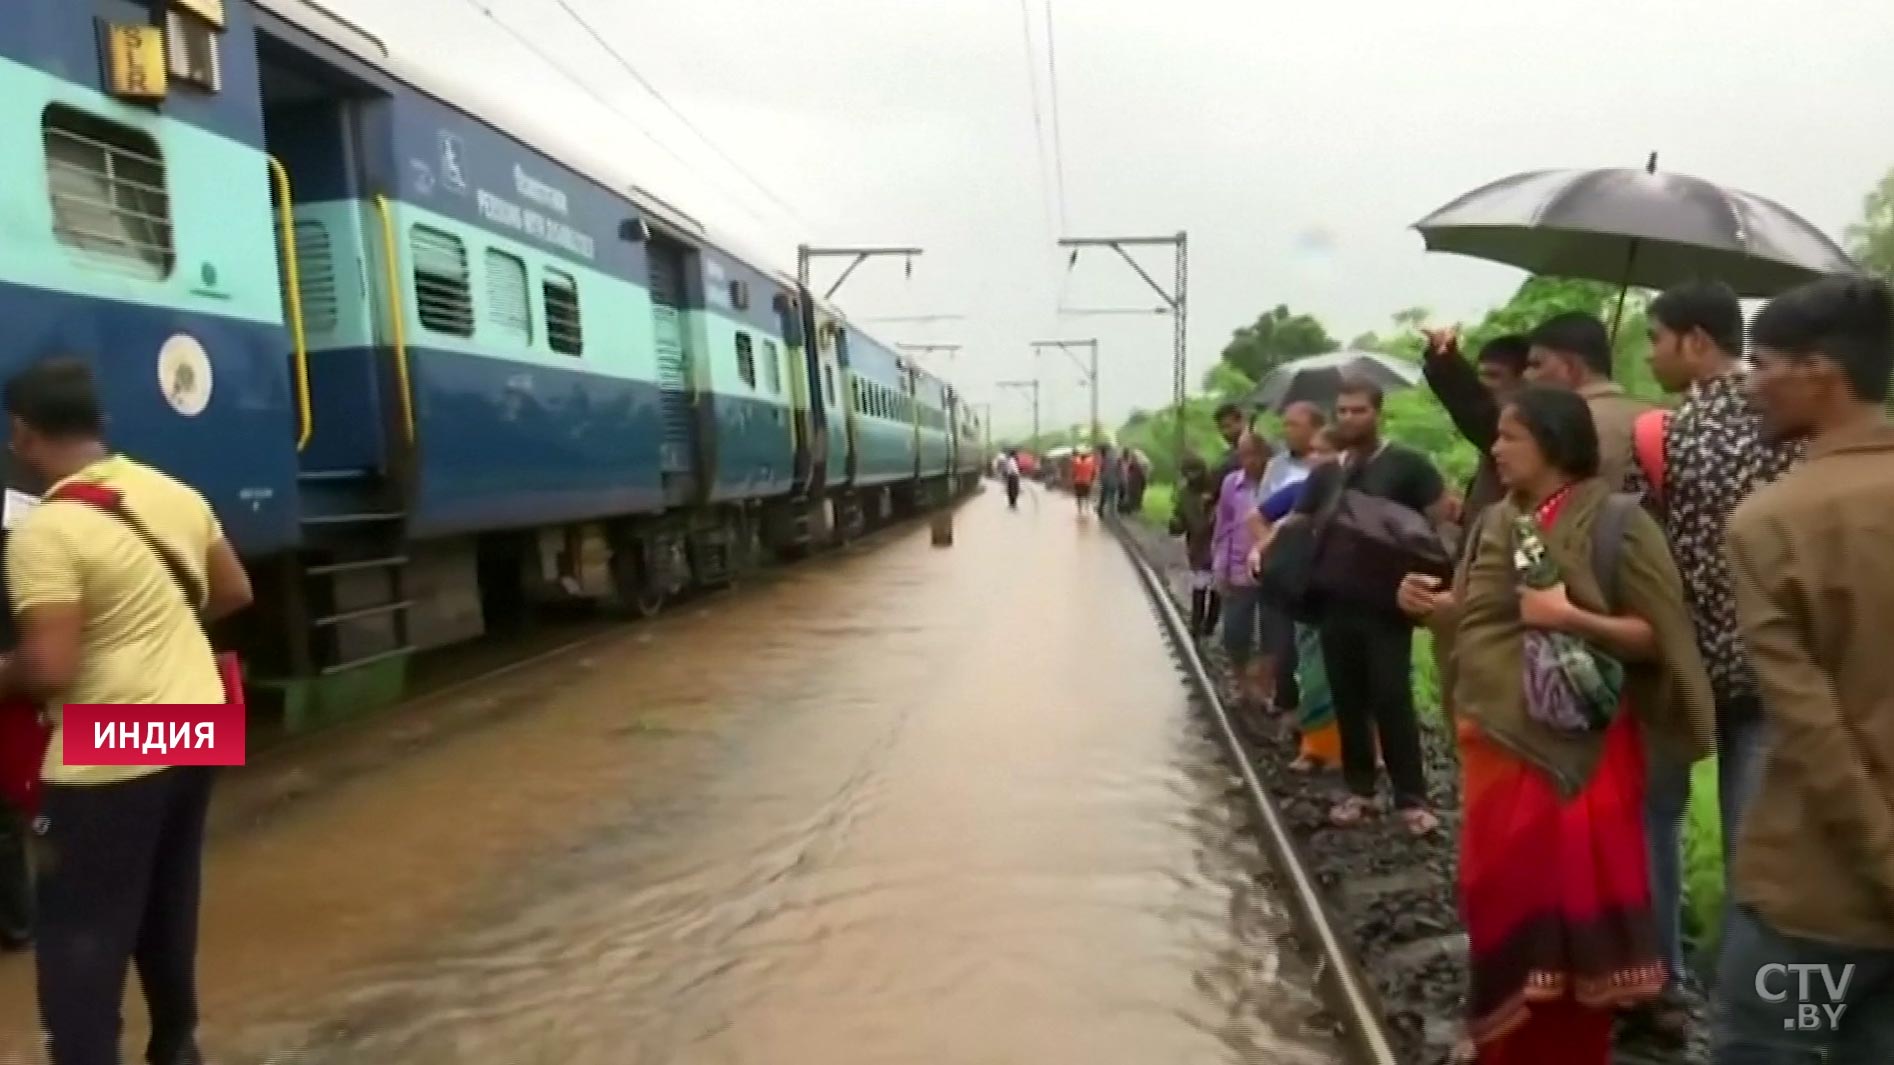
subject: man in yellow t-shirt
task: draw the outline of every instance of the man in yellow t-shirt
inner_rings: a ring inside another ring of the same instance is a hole
[[[12,529],[6,552],[6,585],[19,624],[19,647],[0,676],[8,690],[45,701],[56,726],[44,761],[40,824],[47,859],[36,881],[39,1007],[54,1063],[116,1062],[125,971],[135,957],[152,1021],[147,1060],[164,1065],[197,1062],[195,963],[203,836],[212,772],[204,767],[67,765],[61,756],[60,709],[65,703],[217,704],[227,698],[202,623],[240,609],[251,601],[249,581],[206,502],[196,491],[164,474],[105,450],[101,409],[89,367],[82,360],[59,358],[33,365],[7,382],[4,395],[15,458],[52,491],[69,482],[95,483],[118,492],[124,509],[180,565],[187,589],[132,524],[105,510],[70,501],[41,503]]]

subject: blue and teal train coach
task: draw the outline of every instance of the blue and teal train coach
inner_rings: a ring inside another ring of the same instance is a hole
[[[970,490],[982,462],[979,420],[952,388],[857,328],[786,275],[636,187],[630,177],[394,59],[373,35],[303,0],[12,0],[0,15],[0,279],[0,372],[54,353],[83,355],[98,367],[115,446],[180,475],[204,491],[256,574],[266,626],[252,619],[233,638],[294,722],[338,704],[369,705],[400,690],[410,653],[509,624],[545,598],[610,598],[648,612],[687,586],[726,581],[766,553],[801,550]]]

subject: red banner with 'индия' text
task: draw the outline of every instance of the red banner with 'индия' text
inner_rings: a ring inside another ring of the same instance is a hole
[[[67,704],[62,711],[62,759],[67,766],[239,766],[245,764],[246,714],[242,705]]]

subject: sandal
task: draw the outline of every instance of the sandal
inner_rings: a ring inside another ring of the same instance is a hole
[[[1440,819],[1426,808],[1414,807],[1401,810],[1399,815],[1407,832],[1415,838],[1429,836],[1440,828]]]
[[[1635,1039],[1640,1037],[1677,1047],[1687,1042],[1696,1025],[1696,1018],[1687,999],[1673,985],[1657,998],[1621,1013],[1621,1035]]]
[[[1337,827],[1353,827],[1359,825],[1374,812],[1374,806],[1371,800],[1360,796],[1350,795],[1331,808],[1329,815],[1330,823]]]

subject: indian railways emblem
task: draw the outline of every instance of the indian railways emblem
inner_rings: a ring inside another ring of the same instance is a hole
[[[169,339],[162,348],[158,360],[158,381],[165,398],[175,411],[186,417],[195,417],[207,407],[212,395],[214,382],[212,368],[205,349],[193,336],[181,333]]]

